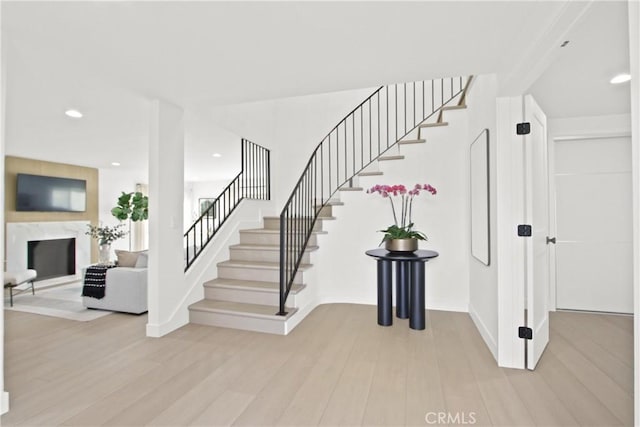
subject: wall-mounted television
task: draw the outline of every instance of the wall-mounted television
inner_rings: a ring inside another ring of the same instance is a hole
[[[86,180],[25,174],[18,173],[17,176],[17,186],[16,211],[23,211],[60,212],[82,212],[86,211]]]

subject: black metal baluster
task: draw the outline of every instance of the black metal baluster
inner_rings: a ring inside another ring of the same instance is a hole
[[[378,150],[377,154],[380,155],[381,146],[380,145],[380,91],[378,91],[377,94],[377,136]]]
[[[406,83],[403,83],[404,101],[404,108],[403,125],[404,134],[406,134],[407,122],[407,96]],[[398,138],[396,138],[397,142]]]
[[[372,158],[372,115],[371,98],[369,98],[369,104],[368,102],[369,108],[369,163],[371,162]]]
[[[363,151],[364,147],[363,140],[363,133],[364,129],[363,122],[363,108],[365,107],[361,107],[360,112],[360,122],[361,126],[360,139],[361,145],[361,168],[363,165],[364,154]],[[355,163],[354,161],[353,173],[355,174]]]
[[[352,126],[353,136],[351,145],[352,149],[352,162],[354,170],[355,168],[355,116],[352,115]],[[348,176],[347,171],[347,138],[348,140],[347,133],[347,120],[345,120],[344,138],[345,144],[345,182]]]
[[[397,90],[397,85],[398,84],[394,85],[395,89],[395,141],[399,140],[398,139],[398,121],[399,123],[398,117],[398,113]]]
[[[432,107],[431,112],[432,114],[435,110],[435,99],[434,101],[435,85],[434,80],[431,80],[431,84],[432,88],[431,93],[432,103]]]

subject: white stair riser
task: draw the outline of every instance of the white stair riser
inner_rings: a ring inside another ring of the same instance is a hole
[[[273,305],[277,306],[279,303],[279,293],[266,291],[257,289],[248,289],[221,287],[205,287],[205,299],[210,299],[243,303],[257,304],[262,305]],[[287,299],[287,306],[297,308],[306,302],[304,295],[309,293],[302,289],[297,294],[290,293]]]
[[[280,235],[277,233],[247,233],[240,230],[240,243],[250,245],[250,244],[265,245],[270,245],[279,246],[280,242]],[[308,245],[313,246],[317,246],[316,235],[311,235],[309,239]]]
[[[263,250],[230,248],[230,259],[236,261],[247,261],[270,262],[279,262],[280,256],[280,252],[277,250]],[[302,263],[309,264],[310,262],[310,252],[305,252],[302,259]]]
[[[280,222],[279,218],[264,218],[264,228],[272,230],[280,230]],[[313,227],[313,231],[322,231],[322,220],[317,220]],[[295,220],[304,226],[306,226],[306,221],[302,220]]]
[[[278,269],[268,269],[245,267],[218,266],[218,278],[233,279],[254,281],[273,282],[279,282],[280,278],[280,273]],[[303,272],[298,272],[294,280],[294,283],[299,284],[303,284]]]
[[[213,312],[194,310],[190,310],[190,323],[246,330],[283,335],[286,335],[286,325],[284,321],[271,320],[262,318],[258,318],[217,312]]]

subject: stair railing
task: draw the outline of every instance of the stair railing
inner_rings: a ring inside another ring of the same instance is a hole
[[[459,105],[463,105],[466,88],[472,78],[455,77],[432,80],[381,86],[337,124],[322,140],[314,150],[280,215],[280,290],[279,315],[286,315],[285,304],[298,270],[316,221],[322,208],[326,206],[339,188],[352,181],[355,176],[408,135],[459,95]]]
[[[270,200],[270,150],[243,138],[241,142],[241,171],[225,188],[218,197],[214,200],[191,226],[184,235],[185,255],[185,271],[189,268],[244,198],[258,200]]]

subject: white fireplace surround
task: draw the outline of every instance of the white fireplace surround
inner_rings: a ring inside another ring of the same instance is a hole
[[[74,280],[79,280],[82,269],[91,263],[91,237],[84,234],[88,229],[89,221],[67,221],[63,222],[23,222],[6,224],[6,271],[18,271],[27,269],[27,241],[72,238],[76,238],[76,275],[60,277],[36,282],[36,288],[45,286],[49,286]]]

